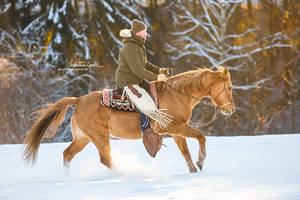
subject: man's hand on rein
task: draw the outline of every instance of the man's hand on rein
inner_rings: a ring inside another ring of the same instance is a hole
[[[173,72],[173,69],[171,68],[160,68],[159,71],[160,74],[165,74],[167,77],[172,76]]]

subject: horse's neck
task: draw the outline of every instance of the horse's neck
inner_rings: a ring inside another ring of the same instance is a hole
[[[186,72],[186,73],[179,74],[169,79],[168,80],[166,84],[171,85],[175,88],[186,94],[188,94],[187,96],[191,95],[195,97],[200,98],[204,97],[208,95],[208,89],[207,91],[208,85],[212,84],[209,82],[210,78],[208,79],[204,77],[212,75],[210,74],[211,70],[207,70],[199,71],[195,70],[195,71]]]
[[[177,115],[176,116],[176,118],[188,121],[192,115],[192,111],[193,107],[192,99],[177,92],[166,86],[166,83],[162,82],[156,82],[158,96],[159,98],[159,106],[161,109],[165,109],[173,116]]]
[[[203,96],[201,93],[199,97],[199,94],[191,94],[183,90],[178,90],[178,88],[176,88],[176,85],[174,85],[168,81],[166,82],[158,82],[156,83],[157,89],[158,94],[160,99],[167,99],[171,102],[167,103],[171,106],[172,102],[180,102],[180,107],[185,107],[181,109],[188,110],[192,111],[194,107],[198,104],[199,101],[190,96],[191,95],[197,98],[202,98]],[[179,106],[177,105],[172,105],[175,106]]]
[[[187,109],[191,109],[191,110],[199,103],[199,99],[205,97],[209,97],[209,93],[208,89],[213,82],[214,80],[214,72],[210,70],[204,70],[200,74],[198,70],[199,75],[199,79],[191,79],[192,75],[193,77],[197,71],[192,71],[185,73],[179,74],[167,80],[167,82],[157,82],[159,90],[161,91],[164,96],[168,95],[168,97],[173,98],[174,98],[174,94],[176,94],[175,98],[179,99],[182,103],[183,101],[186,108]],[[186,89],[190,87],[186,86],[193,83],[189,80],[198,81],[197,85],[201,85],[196,89],[190,90]]]

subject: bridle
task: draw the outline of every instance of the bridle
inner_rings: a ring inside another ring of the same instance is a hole
[[[219,94],[212,99],[215,101],[216,103],[216,101],[221,94],[225,91],[226,93],[226,97],[227,95],[228,102],[222,105],[223,106],[219,106],[217,107],[222,108],[234,102],[233,98],[230,97],[228,90],[231,90],[231,87],[228,88],[224,82],[224,88],[218,93]]]
[[[228,90],[231,90],[231,86],[230,88],[227,87],[225,83],[224,84],[224,88],[219,92],[217,96],[212,99],[216,102],[217,99],[225,90],[228,100],[229,101],[221,106],[217,106],[211,102],[198,97],[196,97],[186,92],[181,91],[171,85],[167,83],[165,83],[167,87],[168,87],[176,92],[185,96],[187,96],[195,100],[199,101],[199,102],[209,106],[218,108],[219,109],[224,107],[234,102],[235,101],[231,98],[230,97]]]
[[[207,122],[200,124],[199,123],[190,121],[190,124],[199,128],[203,128],[213,123],[217,118],[217,114],[220,113],[221,109],[222,108],[234,102],[233,100],[228,93],[229,92],[227,91],[231,89],[225,86],[227,85],[224,83],[224,88],[219,92],[217,96],[212,99],[216,102],[217,98],[225,91],[228,99],[228,102],[221,106],[217,106],[213,103],[211,102],[198,97],[196,97],[186,92],[181,91],[171,85],[166,82],[165,85],[169,88],[178,93],[182,95],[187,96],[199,102],[214,108],[214,114],[211,120]]]
[[[212,102],[204,100],[204,99],[197,97],[194,96],[186,92],[181,91],[171,85],[167,83],[165,83],[167,87],[180,94],[191,98],[202,103],[206,105],[208,105],[212,107],[216,107],[215,104],[212,103]]]

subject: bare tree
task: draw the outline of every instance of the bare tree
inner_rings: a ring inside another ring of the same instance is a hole
[[[249,116],[255,116],[252,120],[245,120],[245,126],[253,126],[253,123],[266,125],[261,116],[256,116],[255,113],[249,114],[249,111],[254,113],[256,101],[251,102],[250,96],[255,94],[255,90],[271,92],[276,89],[270,84],[266,84],[274,78],[271,74],[258,73],[261,69],[257,68],[258,61],[261,59],[261,55],[273,49],[280,48],[286,48],[290,49],[293,45],[290,38],[282,32],[261,32],[262,29],[257,22],[263,19],[250,18],[252,11],[251,6],[248,0],[248,8],[241,0],[209,0],[187,1],[176,0],[170,6],[170,11],[174,25],[171,40],[165,45],[172,57],[175,66],[188,65],[190,69],[194,66],[202,66],[213,67],[219,65],[223,65],[230,69],[233,76],[233,86],[235,95],[238,105],[239,116],[245,119]],[[219,132],[226,132],[224,122],[218,121]],[[234,120],[237,116],[227,123],[237,123],[238,119]],[[243,11],[249,14],[244,15]]]
[[[175,25],[176,31],[172,33],[175,39],[170,43],[168,47],[173,50],[175,62],[185,57],[192,55],[197,57],[204,58],[209,66],[225,65],[232,70],[242,70],[247,61],[256,62],[252,59],[254,54],[273,48],[280,47],[293,47],[286,42],[291,40],[289,38],[280,32],[271,35],[267,35],[260,37],[258,33],[260,28],[254,25],[248,24],[247,28],[242,28],[241,32],[233,32],[231,28],[235,26],[231,23],[237,23],[232,20],[233,15],[236,14],[236,8],[241,5],[242,0],[199,0],[200,8],[196,12],[192,12],[188,6],[191,6],[190,2],[178,0],[172,5],[177,8],[172,11],[173,20]],[[248,35],[252,35],[252,40],[247,41]],[[262,46],[261,44],[271,39],[271,41]],[[238,41],[244,41],[239,43]]]

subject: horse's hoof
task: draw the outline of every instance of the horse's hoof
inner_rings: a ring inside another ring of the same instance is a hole
[[[63,164],[64,168],[68,169],[69,167],[70,169],[70,162],[68,161],[64,161]]]
[[[202,171],[203,167],[204,161],[197,161],[196,163],[199,169]]]
[[[190,169],[190,173],[194,173],[198,172],[197,168],[196,167],[192,167],[194,168]]]

